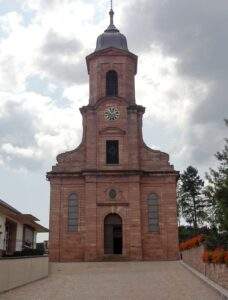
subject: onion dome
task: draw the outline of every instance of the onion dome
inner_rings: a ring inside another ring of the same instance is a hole
[[[115,26],[113,21],[114,13],[112,7],[109,13],[110,17],[110,24],[103,34],[102,34],[97,38],[97,42],[95,52],[101,50],[111,47],[128,51],[127,40],[125,36],[119,32],[119,31]]]

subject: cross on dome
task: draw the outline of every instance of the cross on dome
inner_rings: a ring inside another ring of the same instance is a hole
[[[119,32],[119,30],[115,27],[114,22],[114,16],[113,5],[113,1],[111,0],[110,7],[109,16],[110,14],[110,24],[108,28],[107,27],[106,32],[109,31],[114,31]]]

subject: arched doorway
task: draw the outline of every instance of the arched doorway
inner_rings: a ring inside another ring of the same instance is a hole
[[[122,254],[122,221],[121,217],[117,214],[110,214],[105,217],[104,222],[104,253],[107,254]]]

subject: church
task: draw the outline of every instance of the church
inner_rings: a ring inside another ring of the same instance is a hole
[[[83,122],[83,132],[82,143],[74,150],[57,155],[57,163],[47,174],[47,178],[50,182],[50,226],[49,257],[52,262],[96,261],[111,260],[174,260],[179,259],[176,193],[176,186],[179,174],[169,162],[169,155],[163,152],[151,149],[144,143],[142,130],[143,116],[145,110],[143,106],[136,104],[135,93],[135,78],[137,71],[137,56],[129,51],[126,38],[115,26],[113,21],[114,13],[112,8],[110,13],[110,26],[98,37],[95,51],[86,57],[87,68],[89,76],[89,104],[80,108]]]

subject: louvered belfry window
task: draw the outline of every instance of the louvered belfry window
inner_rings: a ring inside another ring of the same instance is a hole
[[[110,71],[108,71],[106,75],[106,96],[118,96],[118,75],[116,71],[112,70]]]
[[[79,209],[79,204],[78,197],[76,193],[73,193],[69,195],[68,200],[68,231],[70,232],[74,232],[78,231]]]
[[[117,140],[107,140],[106,143],[106,163],[109,164],[119,164],[119,141]]]
[[[157,195],[153,193],[151,193],[148,197],[148,220],[149,232],[158,232],[159,230],[159,200]]]

